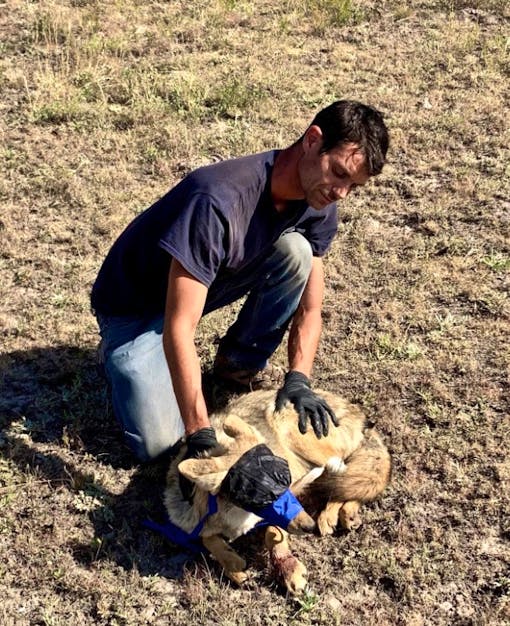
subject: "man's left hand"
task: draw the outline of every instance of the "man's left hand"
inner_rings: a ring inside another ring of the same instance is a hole
[[[336,426],[340,425],[338,419],[333,411],[324,399],[317,395],[311,388],[310,381],[303,373],[296,371],[291,371],[286,374],[283,387],[278,391],[276,399],[276,410],[281,410],[287,401],[292,402],[298,414],[298,428],[303,435],[307,430],[307,421],[309,418],[314,432],[317,438],[328,435],[329,429],[329,419]]]
[[[188,436],[186,440],[187,449],[182,460],[192,458],[197,458],[203,453],[213,448],[218,444],[215,432],[212,427],[205,427]],[[191,504],[193,495],[194,485],[191,481],[179,473],[179,485],[184,500]]]

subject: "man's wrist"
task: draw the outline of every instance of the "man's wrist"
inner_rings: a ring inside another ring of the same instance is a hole
[[[200,419],[201,418],[196,418],[192,420],[184,420],[185,430],[185,438],[192,436],[195,433],[207,428],[211,427],[211,423],[207,417]]]
[[[285,378],[285,384],[292,383],[298,383],[303,384],[309,387],[311,386],[310,380],[303,372],[296,370],[291,370],[286,373]]]
[[[211,426],[207,426],[196,431],[186,437],[186,443],[188,447],[188,452],[192,452],[192,455],[209,450],[218,444],[215,431]]]

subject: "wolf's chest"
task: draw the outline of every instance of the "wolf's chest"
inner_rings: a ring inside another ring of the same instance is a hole
[[[223,509],[209,519],[203,534],[214,532],[214,534],[219,533],[231,541],[249,532],[261,521],[260,517],[253,513],[247,512],[237,507],[233,507],[228,510]]]

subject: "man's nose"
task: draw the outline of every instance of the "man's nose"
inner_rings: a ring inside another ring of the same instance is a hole
[[[335,200],[341,199],[345,199],[348,195],[352,186],[349,184],[345,184],[345,185],[333,187],[332,191],[332,195],[333,195]]]

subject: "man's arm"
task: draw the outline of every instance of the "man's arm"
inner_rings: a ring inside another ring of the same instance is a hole
[[[304,373],[308,378],[311,374],[312,368],[320,337],[322,325],[321,312],[324,288],[324,274],[322,258],[313,256],[311,272],[305,289],[301,298],[299,306],[294,316],[290,330],[288,344],[289,370],[294,370]]]
[[[201,384],[201,369],[195,345],[196,328],[201,317],[207,296],[208,288],[187,271],[177,260],[173,259],[170,266],[163,335],[163,344],[177,401],[184,423],[187,436],[211,425],[210,424]]]
[[[288,352],[289,360],[289,371],[286,375],[283,387],[278,391],[276,399],[276,410],[281,410],[287,401],[291,401],[298,414],[298,425],[300,432],[304,434],[310,421],[315,434],[318,438],[328,435],[330,419],[336,427],[339,423],[334,413],[325,400],[312,391],[309,379],[318,345],[322,325],[321,318],[321,311],[324,288],[324,275],[322,261],[319,257],[314,257],[312,263],[312,269],[298,308],[294,316],[289,336]]]

